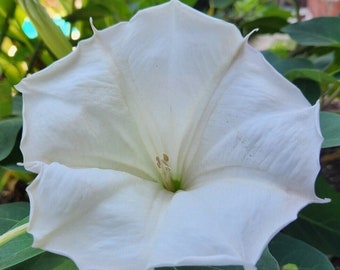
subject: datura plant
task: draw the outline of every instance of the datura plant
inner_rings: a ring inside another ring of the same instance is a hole
[[[212,265],[241,265],[246,269],[255,269],[256,262],[272,237],[295,218],[299,210],[308,204],[325,202],[314,194],[314,181],[319,169],[318,157],[322,138],[319,127],[319,104],[311,106],[298,89],[276,72],[239,32],[235,26],[200,13],[176,0],[138,12],[131,20],[100,31],[93,28],[94,36],[81,42],[73,52],[45,69],[23,80],[17,87],[24,99],[24,123],[21,147],[24,157],[24,167],[38,175],[28,189],[31,207],[28,230],[34,237],[33,246],[71,258],[80,269],[102,269],[135,270],[152,269],[163,266]]]

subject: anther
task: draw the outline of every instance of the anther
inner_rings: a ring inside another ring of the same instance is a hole
[[[156,163],[158,168],[161,168],[161,162],[159,156],[156,156],[156,160],[157,162]]]
[[[156,164],[160,172],[161,176],[161,182],[164,188],[172,192],[176,192],[177,190],[181,189],[181,181],[172,178],[171,169],[171,168],[168,163],[169,161],[169,156],[166,154],[164,152],[161,159],[159,156],[156,156]]]

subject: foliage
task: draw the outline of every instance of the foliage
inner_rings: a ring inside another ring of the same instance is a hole
[[[24,77],[42,69],[68,53],[79,41],[92,35],[89,17],[93,18],[93,23],[97,28],[101,29],[123,20],[127,20],[141,8],[165,2],[165,0],[83,0],[81,6],[76,6],[79,1],[67,0],[54,1],[53,7],[45,1],[37,2],[26,0],[19,1],[1,0],[0,9],[0,188],[3,192],[15,181],[31,182],[35,176],[16,164],[22,161],[19,146],[22,122],[21,115],[21,96],[15,89],[15,85]],[[340,86],[340,19],[336,17],[318,18],[308,21],[289,24],[288,19],[292,17],[291,12],[281,9],[271,1],[259,0],[218,0],[204,1],[186,0],[185,2],[209,14],[235,23],[243,33],[247,34],[257,27],[261,30],[253,36],[263,33],[286,33],[295,41],[294,49],[282,45],[279,49],[271,48],[263,53],[266,59],[282,74],[298,86],[309,101],[313,103],[320,99],[322,111],[320,116],[322,133],[325,139],[323,144],[324,148],[340,146],[340,116],[332,109],[339,104]],[[297,269],[316,269],[325,270],[333,269],[326,256],[340,256],[339,242],[340,238],[340,193],[332,188],[324,178],[320,176],[317,182],[316,189],[319,196],[333,199],[330,204],[312,205],[301,211],[299,218],[284,230],[284,234],[280,234],[272,240],[258,264],[258,269]],[[0,269],[77,269],[72,262],[66,258],[39,250],[31,247],[32,239],[27,232],[4,245],[0,249]],[[27,220],[29,211],[29,203],[14,203],[0,205],[0,234],[5,232]],[[241,269],[237,267],[180,267],[179,269]],[[62,28],[56,27],[57,16],[62,16]],[[28,37],[34,34],[33,23],[39,36],[32,38]],[[32,29],[24,29],[25,24]]]

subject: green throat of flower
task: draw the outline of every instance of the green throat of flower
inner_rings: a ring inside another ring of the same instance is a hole
[[[181,179],[173,178],[172,174],[171,173],[171,169],[169,165],[169,158],[167,154],[163,154],[162,159],[158,156],[156,156],[156,164],[160,172],[161,176],[161,181],[160,181],[163,187],[167,190],[174,193],[179,190],[181,189]]]

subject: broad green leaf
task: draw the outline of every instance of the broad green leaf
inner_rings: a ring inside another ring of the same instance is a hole
[[[36,249],[31,247],[33,240],[31,234],[25,233],[10,241],[0,247],[0,270],[6,269],[29,259],[43,252],[42,250]],[[0,233],[2,234],[15,227],[23,224],[28,222],[29,204],[21,202],[17,203],[6,204],[0,205]]]
[[[269,51],[264,51],[263,54],[267,61],[279,72],[284,76],[290,71],[294,72],[294,70],[309,70],[314,69],[313,63],[309,60],[305,58],[293,58],[281,59],[275,54]],[[319,83],[313,80],[306,78],[295,78],[292,82],[299,88],[311,104],[315,104],[316,101],[320,98],[321,90]]]
[[[12,100],[13,104],[12,105],[12,115],[21,116],[22,112],[22,96],[18,95],[16,96],[14,96]]]
[[[74,263],[69,259],[65,257],[47,252],[43,252],[43,253],[30,259],[25,261],[10,268],[10,270],[53,270],[78,270],[78,269]]]
[[[331,198],[331,202],[324,204],[313,204],[308,206],[301,211],[297,220],[285,228],[284,232],[294,237],[302,240],[318,249],[324,253],[333,255],[340,256],[340,212],[340,194],[333,189],[322,177],[318,177],[316,184],[316,190],[319,197],[324,198]],[[273,254],[276,258],[275,254]]]
[[[36,256],[44,252],[43,250],[32,248],[33,238],[29,233],[25,233],[10,241],[0,247],[0,270],[7,269],[18,264]],[[15,226],[28,222],[28,216],[26,218],[18,222]]]
[[[322,17],[289,25],[283,28],[282,31],[288,34],[295,40],[300,44],[310,46],[329,46],[340,47],[340,17]]]
[[[283,75],[284,75],[291,70],[302,69],[312,69],[314,68],[313,63],[309,60],[305,58],[293,58],[281,59],[273,53],[269,51],[263,51],[262,53],[268,62],[279,72]]]
[[[267,246],[261,257],[256,266],[257,266],[257,270],[280,270],[279,265],[277,261],[271,253]]]
[[[274,66],[281,74],[286,75],[289,71],[298,70],[314,70],[313,67],[314,69],[313,63],[309,60],[305,58],[286,58],[288,59],[280,60],[277,64],[276,62]]]
[[[11,152],[15,144],[19,130],[20,130],[22,125],[22,121],[21,117],[17,116],[18,117],[12,117],[0,120],[0,161],[6,158]]]
[[[321,91],[321,89],[318,83],[312,80],[308,79],[297,79],[292,82],[301,90],[301,91],[307,99],[311,104],[315,104],[320,97]]]
[[[295,69],[288,71],[285,75],[289,80],[293,81],[296,79],[302,78],[307,79],[313,80],[321,84],[322,85],[335,84],[339,84],[338,80],[334,77],[320,70],[314,69]]]
[[[29,215],[29,204],[25,202],[17,202],[19,203],[1,204],[0,207],[0,234],[2,234],[6,232],[16,224]]]
[[[333,49],[329,52],[326,51],[319,56],[315,58],[312,59],[313,63],[315,67],[316,68],[320,70],[328,70],[326,71],[333,74],[333,72],[330,72],[329,68],[335,61],[335,53]]]
[[[320,124],[322,133],[324,137],[324,139],[322,147],[325,148],[340,146],[340,115],[335,113],[327,112],[321,112],[320,115]]]
[[[309,245],[299,240],[293,238],[289,236],[282,234],[278,234],[271,242],[269,245],[270,250],[274,256],[278,261],[282,269],[294,269],[292,265],[296,265],[299,270],[334,270],[334,268],[326,256],[316,249]],[[291,268],[283,267],[283,266],[291,264]]]
[[[27,172],[23,167],[24,166],[18,166],[17,163],[23,160],[22,154],[19,148],[20,140],[21,139],[19,135],[18,136],[11,138],[13,137],[8,137],[6,138],[14,141],[14,145],[12,149],[5,159],[1,160],[1,157],[0,160],[0,166],[6,167],[6,169],[9,169],[13,171],[11,173],[15,174],[20,173],[20,178],[17,178],[27,182],[32,180],[32,174],[26,176]],[[12,115],[15,115],[16,120],[17,119],[21,118],[22,108],[22,97],[20,96],[14,96],[12,99],[13,104],[12,105]],[[0,154],[3,149],[4,149],[10,145],[0,145]],[[1,127],[1,119],[0,122],[0,142],[2,137],[1,132],[2,134]],[[4,131],[6,132],[2,135],[7,134],[8,131]],[[0,183],[0,188],[2,187],[2,183]],[[21,173],[25,172],[26,174],[24,175]],[[22,125],[18,126],[19,130],[21,126]],[[13,119],[14,117],[12,118],[7,118],[9,119]]]
[[[20,150],[20,148],[21,134],[18,134],[17,138],[16,138],[14,146],[12,149],[12,150],[6,158],[0,161],[0,166],[12,171],[25,173],[29,173],[24,169],[24,167],[20,165],[18,165],[18,162],[22,162],[23,160],[23,156]],[[31,175],[33,175],[32,172]],[[30,176],[29,176],[30,178],[32,177]],[[27,177],[24,178],[27,179]]]

